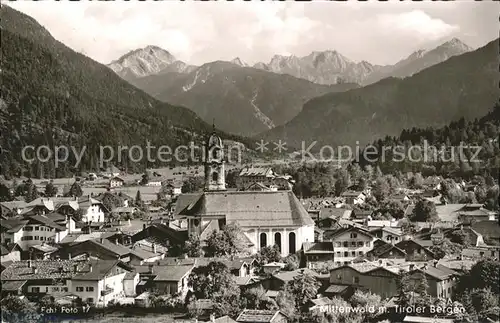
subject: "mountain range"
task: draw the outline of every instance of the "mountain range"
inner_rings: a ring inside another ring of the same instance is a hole
[[[271,141],[284,140],[288,145],[298,148],[302,147],[302,141],[307,148],[313,141],[317,141],[316,149],[323,145],[363,145],[379,138],[398,135],[405,128],[434,126],[439,127],[462,117],[470,119],[486,115],[499,97],[500,91],[498,87],[499,79],[498,68],[500,61],[498,54],[498,39],[474,51],[455,56],[403,79],[392,77],[364,87],[341,93],[330,93],[307,102],[301,112],[287,124],[275,128],[258,137]]]
[[[402,78],[410,76],[428,67],[444,61],[449,58],[472,50],[472,48],[465,44],[456,37],[430,50],[420,49],[393,65],[375,65],[366,61],[354,62],[335,50],[315,51],[305,57],[275,55],[268,64],[261,62],[256,63],[252,67],[279,74],[286,74],[310,81],[314,83],[328,85],[343,83],[354,83],[366,85],[391,76]],[[189,65],[177,59],[167,51],[156,46],[151,45],[144,48],[134,50],[107,65],[122,77],[128,80],[168,72],[191,73],[197,66]],[[229,62],[242,67],[251,67],[246,63],[237,57]]]
[[[207,122],[215,122],[219,128],[230,133],[246,136],[252,136],[285,123],[290,120],[300,112],[304,103],[313,98],[330,92],[343,91],[359,87],[355,84],[321,85],[287,75],[282,75],[239,65],[231,62],[217,61],[205,64],[188,73],[176,72],[168,72],[130,80],[132,84],[152,95],[160,100],[189,108]]]
[[[212,126],[204,122],[191,110],[159,101],[125,81],[104,65],[72,50],[52,37],[48,31],[32,18],[2,4],[0,11],[2,40],[0,64],[1,82],[0,116],[1,144],[3,152],[0,158],[3,174],[29,174],[48,172],[54,177],[54,173],[63,170],[47,169],[48,165],[37,165],[25,163],[21,160],[21,149],[26,145],[45,145],[88,146],[81,167],[88,169],[97,167],[98,145],[110,145],[115,148],[119,145],[145,145],[148,140],[154,145],[167,145],[174,147],[200,139],[202,135],[212,131]],[[227,138],[241,139],[237,137],[223,135]],[[140,162],[137,167],[145,167]]]
[[[289,121],[301,111],[304,103],[313,98],[328,93],[342,92],[356,88],[361,84],[370,84],[387,77],[407,77],[449,58],[472,50],[458,39],[453,39],[429,51],[421,50],[392,66],[383,66],[373,65],[366,61],[355,63],[336,51],[314,52],[304,57],[275,55],[269,64],[259,63],[251,67],[238,57],[228,62],[218,61],[204,64],[198,67],[184,63],[165,50],[156,46],[149,46],[131,51],[107,66],[127,81],[162,101],[186,107],[192,110],[206,122],[215,122],[221,129],[230,133],[246,136],[252,136],[284,124]]]

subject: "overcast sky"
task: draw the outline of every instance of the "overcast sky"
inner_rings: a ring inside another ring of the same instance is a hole
[[[108,63],[131,50],[149,45],[156,45],[169,51],[179,59],[197,65],[216,60],[228,60],[238,57],[250,64],[260,61],[268,63],[274,54],[305,56],[313,51],[336,50],[354,61],[366,60],[374,64],[392,64],[420,48],[429,48],[454,37],[459,38],[471,47],[477,48],[498,37],[498,2],[461,0],[453,2],[361,2],[311,2],[307,3],[287,2],[182,2],[175,1],[153,2],[115,2],[87,1],[83,2],[29,1],[10,2],[10,6],[33,17],[46,27],[53,36],[75,50],[83,53],[102,63]]]

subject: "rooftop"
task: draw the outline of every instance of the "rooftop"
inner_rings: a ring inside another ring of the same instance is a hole
[[[290,191],[241,191],[223,192],[206,192],[200,195],[178,213],[181,216],[196,216],[200,215],[209,216],[225,216],[227,223],[236,222],[242,227],[275,226],[293,226],[314,225],[314,222],[294,194]],[[177,203],[176,210],[179,210]]]
[[[249,322],[253,323],[258,322],[272,322],[273,319],[280,313],[279,311],[259,310],[249,310],[245,309],[240,314],[236,320],[238,322]]]
[[[18,261],[14,262],[1,273],[1,281],[35,280],[48,279],[68,279],[93,280],[101,280],[113,268],[118,265],[129,267],[117,260],[47,260],[31,261],[28,260],[24,261]]]

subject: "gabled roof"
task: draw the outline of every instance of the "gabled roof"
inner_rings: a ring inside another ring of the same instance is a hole
[[[225,217],[227,223],[231,223],[235,222],[244,227],[275,226],[293,226],[314,225],[314,222],[295,195],[290,191],[273,191],[269,192],[257,191],[241,191],[223,192],[205,192],[196,200],[179,212],[180,216],[204,216]]]
[[[280,311],[266,310],[252,310],[244,309],[237,318],[236,321],[238,322],[242,322],[257,323],[255,322],[269,323],[273,321],[273,319],[281,313],[283,315]]]
[[[240,173],[239,174],[240,177],[245,176],[267,176],[272,177],[273,173],[272,168],[270,167],[248,167],[243,169],[242,169]]]
[[[303,275],[306,274],[310,275],[314,277],[319,277],[318,273],[310,269],[306,268],[301,268],[303,269],[299,269],[292,271],[284,271],[273,275],[273,277],[284,282],[292,281],[295,277],[298,277]]]
[[[303,250],[304,254],[333,254],[334,252],[334,243],[331,241],[326,241],[324,242],[307,242],[303,243]]]
[[[183,278],[190,273],[194,266],[190,265],[183,265],[181,266],[158,266],[154,267],[154,275],[157,276],[153,279],[156,281],[169,281],[178,282]]]
[[[8,255],[10,252],[4,245],[0,245],[1,256]]]
[[[26,220],[19,218],[14,218],[12,219],[6,219],[8,220],[1,219],[0,222],[0,226],[2,229],[2,231],[4,231],[8,233],[13,233],[17,232],[23,228],[28,222],[28,220]]]
[[[359,227],[351,226],[350,226],[346,228],[343,228],[337,231],[332,235],[329,238],[333,240],[334,239],[339,236],[349,232],[354,232],[359,233],[366,236],[372,238],[376,238],[367,230],[363,229]]]
[[[67,228],[56,223],[47,217],[42,215],[33,215],[35,216],[30,216],[27,218],[28,222],[27,224],[31,224],[36,223],[43,224],[44,226],[52,228],[59,231],[63,231],[67,230]]]
[[[364,193],[360,191],[346,191],[341,194],[342,197],[359,197],[360,195],[364,195]]]
[[[131,268],[117,260],[43,260],[35,261],[19,261],[14,262],[1,273],[1,281],[35,280],[46,279],[65,279],[96,280],[102,279],[107,274],[117,265],[129,269]],[[33,271],[33,267],[36,268],[36,272]],[[31,262],[31,269],[29,266],[29,262]],[[89,271],[92,267],[92,272]]]
[[[379,257],[384,254],[388,252],[394,251],[399,252],[405,255],[406,255],[406,252],[402,249],[401,249],[394,245],[390,244],[384,244],[367,252],[366,255],[369,256],[371,255],[375,257]]]

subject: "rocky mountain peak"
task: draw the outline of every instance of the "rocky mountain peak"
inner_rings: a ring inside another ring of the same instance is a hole
[[[171,53],[155,45],[148,45],[148,46],[128,52],[128,53],[122,56],[117,60],[108,65],[110,68],[120,75],[124,76],[126,74],[136,77],[142,77],[154,74],[157,74],[177,60]]]

